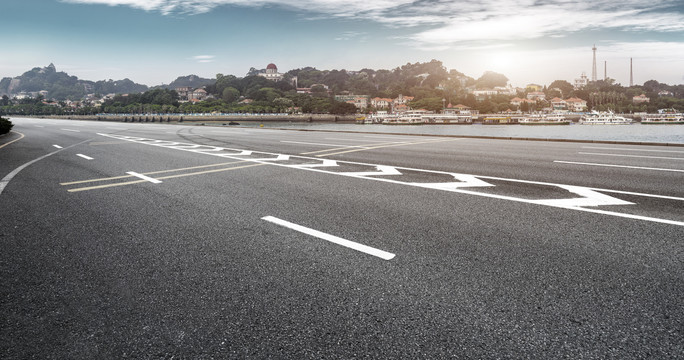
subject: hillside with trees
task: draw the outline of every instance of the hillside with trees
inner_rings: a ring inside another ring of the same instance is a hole
[[[447,104],[463,104],[482,113],[494,113],[506,111],[536,111],[550,107],[550,100],[556,97],[563,99],[576,97],[587,101],[590,110],[611,110],[622,113],[653,112],[663,108],[674,108],[684,112],[684,85],[668,85],[652,80],[640,86],[624,87],[610,79],[592,82],[582,89],[575,89],[567,80],[556,80],[542,88],[545,98],[533,104],[524,103],[517,107],[510,104],[513,97],[525,98],[532,89],[514,89],[507,87],[508,79],[505,75],[488,71],[476,79],[455,70],[447,70],[439,60],[422,63],[408,63],[390,70],[362,69],[358,71],[336,70],[321,70],[311,67],[289,70],[280,81],[273,81],[258,75],[265,70],[250,69],[246,77],[218,74],[214,80],[191,75],[178,78],[168,85],[150,90],[129,80],[88,82],[62,72],[57,72],[53,65],[43,68],[35,68],[16,79],[7,78],[0,80],[0,92],[30,91],[48,90],[47,101],[41,97],[14,101],[5,95],[0,103],[0,113],[15,114],[149,113],[281,113],[287,112],[349,114],[357,112],[353,104],[333,100],[334,96],[351,94],[393,99],[400,95],[414,97],[408,105],[412,108],[439,111]],[[174,89],[181,87],[203,88],[208,95],[200,101],[181,101]],[[82,99],[85,93],[120,93],[97,103],[85,100],[75,103],[58,99]],[[509,91],[497,94],[493,90],[488,96],[474,95],[472,90],[489,90],[497,88]],[[647,103],[634,103],[632,98],[643,94],[651,100]],[[365,112],[378,110],[368,107]]]

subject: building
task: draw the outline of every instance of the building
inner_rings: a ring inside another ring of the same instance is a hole
[[[281,81],[285,75],[281,73],[278,73],[278,69],[276,65],[272,63],[271,63],[267,65],[266,72],[264,73],[259,73],[258,76],[260,76],[264,77],[269,80],[276,81]]]
[[[565,100],[565,103],[567,107],[567,109],[573,112],[582,112],[587,110],[587,101],[577,98],[573,97]]]
[[[192,87],[186,86],[184,87],[177,87],[174,89],[178,94],[180,99],[183,100],[187,100],[191,97],[189,96],[192,91]]]
[[[554,98],[550,100],[551,106],[553,110],[566,110],[567,108],[567,102],[564,100],[557,97]]]
[[[399,94],[398,97],[393,100],[393,104],[396,105],[402,104],[406,104],[414,99],[414,97],[410,96],[404,96],[401,94]]]
[[[542,92],[538,91],[534,91],[527,94],[527,99],[531,100],[535,100],[535,101],[539,99],[541,100],[545,100],[545,94]]]
[[[393,102],[393,100],[389,98],[383,98],[377,97],[370,100],[371,106],[377,109],[388,109]]]
[[[543,86],[538,84],[529,84],[527,85],[526,86],[526,90],[533,92],[538,92],[542,90],[543,90]]]
[[[576,90],[582,89],[588,85],[589,81],[588,76],[587,78],[586,73],[582,72],[582,73],[580,76],[580,78],[575,79],[574,88]]]
[[[634,104],[648,103],[650,102],[650,98],[646,97],[645,94],[642,94],[638,96],[634,96],[632,101],[633,101]]]
[[[658,94],[659,97],[665,96],[669,96],[671,97],[675,95],[671,92],[667,90],[661,90],[663,91],[659,91]]]
[[[198,88],[191,92],[188,96],[189,97],[188,100],[204,100],[207,96],[207,91],[201,88]]]
[[[335,95],[334,98],[337,101],[349,103],[354,105],[357,109],[362,110],[366,109],[370,102],[369,95],[357,95],[350,94],[346,95]]]

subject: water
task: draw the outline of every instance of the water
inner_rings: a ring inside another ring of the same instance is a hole
[[[575,123],[570,125],[540,126],[512,125],[483,125],[479,124],[465,125],[391,125],[368,125],[325,123],[267,122],[263,122],[264,128],[281,128],[370,132],[413,134],[440,135],[483,136],[523,138],[584,140],[669,143],[684,144],[684,125],[642,125],[637,123],[629,125],[580,125]],[[242,122],[242,126],[260,126],[261,123]]]

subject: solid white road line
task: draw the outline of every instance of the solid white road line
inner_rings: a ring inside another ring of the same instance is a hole
[[[674,153],[684,153],[684,151],[670,150],[659,150],[647,149],[625,148],[617,148],[597,147],[587,146],[583,146],[581,147],[586,149],[607,150],[629,151],[648,152],[653,152]]]
[[[301,144],[308,145],[312,145],[325,146],[343,148],[367,148],[362,146],[348,145],[333,144],[321,143],[302,142],[296,141],[280,141],[283,143]]]
[[[58,145],[54,145],[52,146],[58,149],[61,149],[64,148]]]
[[[557,160],[553,162],[556,163],[574,164],[579,165],[597,166],[610,167],[625,168],[636,169],[648,170],[659,171],[680,172],[684,172],[684,170],[677,169],[659,168],[642,167],[636,166],[617,165],[611,164],[589,163],[584,162],[580,162],[562,161]]]
[[[0,182],[0,195],[5,188],[14,177],[21,171],[32,164],[37,162],[41,160],[64,150],[64,149],[60,149],[37,158],[22,165],[18,167],[11,172],[3,178]],[[92,140],[90,139],[84,141],[67,147],[66,149],[77,146]]]
[[[93,158],[82,154],[75,154],[78,156],[87,160],[93,160]]]
[[[127,174],[131,175],[150,182],[153,183],[158,184],[163,182],[159,180],[145,175],[134,172],[127,172]]]
[[[396,256],[391,253],[341,238],[315,230],[283,220],[270,216],[266,216],[261,219],[297,231],[343,246],[375,256],[386,260],[390,260]]]
[[[60,129],[64,131],[76,132],[80,132],[79,130],[67,129]]]
[[[684,158],[664,157],[652,156],[634,155],[618,154],[598,153],[594,153],[578,152],[578,154],[589,155],[611,156],[618,157],[623,157],[644,158],[659,159],[678,160],[684,160]]]

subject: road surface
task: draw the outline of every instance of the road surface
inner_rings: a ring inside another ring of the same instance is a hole
[[[331,132],[307,132],[249,128],[96,122],[13,118],[15,132],[0,139],[0,271],[0,357],[5,359],[180,358],[416,358],[683,358],[684,351],[684,148],[606,144],[497,140]]]

